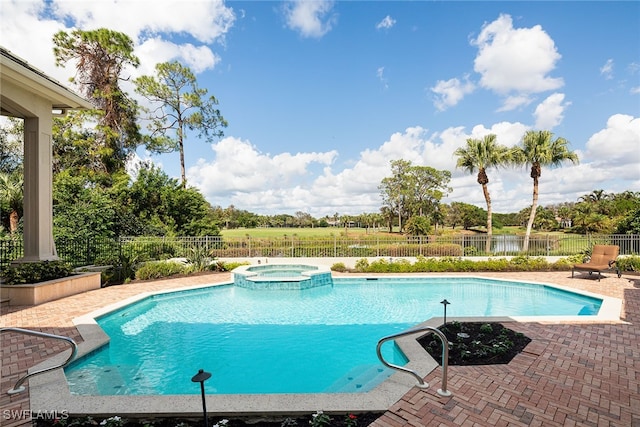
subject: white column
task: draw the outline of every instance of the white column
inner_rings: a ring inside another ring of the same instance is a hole
[[[34,262],[58,259],[52,232],[53,225],[52,190],[52,119],[51,104],[46,102],[38,103],[37,117],[30,117],[25,119],[24,128],[24,256],[16,262]]]

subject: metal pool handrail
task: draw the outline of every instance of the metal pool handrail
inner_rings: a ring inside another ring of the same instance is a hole
[[[445,397],[452,396],[451,392],[447,390],[448,350],[449,352],[448,341],[445,335],[437,328],[427,326],[425,327],[413,329],[381,338],[378,342],[376,350],[379,360],[387,367],[413,375],[417,379],[418,383],[417,386],[421,388],[428,388],[429,384],[425,382],[421,376],[411,369],[389,363],[383,357],[381,351],[381,346],[387,341],[397,338],[421,332],[429,331],[435,333],[442,343],[443,348],[442,355],[442,388],[437,390],[438,394]]]
[[[66,337],[42,332],[19,328],[5,327],[7,328],[0,328],[0,333],[7,332],[12,332],[46,338],[57,339],[67,341],[72,346],[72,350],[71,354],[66,361],[61,364],[25,374],[24,376],[17,381],[13,388],[12,388],[6,392],[10,395],[19,393],[25,390],[25,387],[21,385],[29,378],[36,375],[60,368],[66,367],[75,357],[77,353],[77,344],[73,339]]]

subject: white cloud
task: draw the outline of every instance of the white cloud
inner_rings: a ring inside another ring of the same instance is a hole
[[[519,96],[558,89],[564,84],[562,79],[550,77],[549,73],[555,68],[557,62],[561,57],[557,50],[553,40],[539,25],[529,28],[514,28],[511,16],[503,14],[494,21],[484,25],[480,33],[476,39],[471,40],[471,44],[478,47],[478,53],[474,62],[474,70],[481,75],[479,84],[485,88],[506,96],[512,94]]]
[[[205,43],[222,42],[235,21],[234,11],[219,0],[178,2],[164,1],[153,3],[141,0],[120,1],[112,0],[79,1],[65,0],[56,0],[49,2],[42,0],[2,0],[2,45],[17,55],[26,58],[35,66],[65,84],[75,73],[72,63],[63,68],[55,67],[53,52],[53,35],[60,30],[69,32],[76,29],[89,30],[107,28],[127,34],[134,42],[134,53],[140,58],[142,66],[139,70],[126,70],[132,76],[152,73],[156,64],[173,59],[180,59],[196,73],[213,68],[220,60]],[[177,34],[189,36],[193,41],[179,44],[171,40]],[[179,9],[181,13],[166,13],[173,9]]]
[[[422,165],[451,171],[453,175],[451,185],[455,191],[444,202],[459,201],[484,206],[484,198],[473,176],[455,168],[454,151],[465,143],[466,138],[483,136],[495,132],[500,143],[509,146],[517,144],[528,127],[520,123],[501,122],[488,127],[477,125],[468,133],[461,127],[451,127],[435,133],[418,126],[395,133],[377,147],[362,151],[353,165],[338,171],[333,169],[338,152],[285,154],[274,155],[261,153],[258,148],[247,141],[229,137],[212,146],[216,157],[211,160],[201,159],[187,171],[188,180],[201,190],[211,204],[225,206],[231,204],[259,214],[292,213],[298,211],[308,212],[316,217],[333,214],[337,211],[342,214],[358,214],[364,212],[377,212],[380,207],[380,193],[378,186],[383,178],[390,175],[390,161],[400,159],[411,161],[415,165]],[[491,172],[491,190],[497,205],[504,212],[511,212],[526,206],[531,191],[529,173],[524,171],[502,170]],[[323,165],[322,171],[317,174],[311,172],[312,165]],[[513,189],[519,184],[527,189],[522,195]]]
[[[607,121],[606,128],[592,135],[587,142],[584,161],[592,163],[594,167],[602,168],[612,173],[611,178],[617,177],[629,179],[640,175],[640,118],[622,114],[617,114],[610,117]]]
[[[548,97],[536,107],[534,114],[535,118],[536,118],[534,127],[537,129],[541,129],[550,130],[561,123],[564,117],[564,112],[571,103],[569,102],[564,102],[565,95],[561,93],[554,93]]]
[[[108,0],[78,1],[68,0],[54,0],[53,4],[59,17],[71,19],[77,27],[87,30],[101,28],[108,28],[125,33],[137,41],[149,34],[169,33],[174,34],[186,33],[203,43],[210,43],[223,38],[232,26],[235,20],[235,16],[232,9],[226,6],[222,0],[198,1],[175,1],[168,0],[154,3],[144,0],[130,0],[126,1]],[[171,11],[180,11],[172,14]]]
[[[213,69],[220,61],[220,57],[211,51],[209,47],[204,45],[196,46],[190,43],[180,45],[157,37],[145,40],[136,50],[136,54],[140,57],[145,59],[138,70],[138,74],[151,74],[155,73],[154,68],[156,64],[173,60],[178,60],[190,68],[195,74],[200,73],[208,69]],[[154,64],[150,67],[149,68],[149,64]]]
[[[525,132],[530,129],[530,127],[518,122],[513,123],[509,122],[500,122],[494,124],[488,129],[481,125],[474,126],[471,133],[468,137],[477,138],[481,138],[488,134],[495,134],[499,144],[504,145],[508,147],[512,147],[518,144],[521,140]]]
[[[380,21],[376,26],[376,29],[380,30],[381,29],[387,29],[391,28],[395,25],[396,21],[388,15]]]
[[[207,196],[224,195],[236,192],[261,190],[265,188],[279,188],[286,187],[305,177],[309,165],[313,163],[328,165],[332,163],[337,155],[335,151],[320,153],[299,153],[295,154],[285,153],[274,155],[261,153],[257,148],[247,141],[232,137],[228,137],[211,146],[216,155],[212,161],[198,160],[197,164],[188,169],[189,181],[200,188]]]
[[[614,79],[613,78],[613,71],[614,63],[612,59],[608,59],[604,65],[600,68],[600,74],[603,75],[606,80]]]
[[[429,89],[436,95],[434,102],[434,104],[438,110],[442,111],[450,107],[454,106],[462,100],[464,96],[474,91],[475,85],[465,77],[465,81],[463,82],[456,78],[453,78],[446,81],[439,80],[435,86]]]
[[[331,30],[337,18],[335,14],[331,14],[333,7],[333,1],[320,0],[316,1],[291,1],[285,4],[284,9],[286,23],[289,28],[299,32],[304,37],[320,38]]]
[[[501,107],[496,111],[501,112],[506,111],[510,111],[529,105],[534,100],[529,95],[519,94],[517,95],[509,96],[505,98]]]
[[[32,65],[42,70],[65,85],[70,86],[68,79],[76,74],[72,66],[64,67],[55,67],[52,40],[55,33],[66,28],[64,24],[52,18],[45,17],[47,7],[44,1],[36,0],[2,0],[2,10],[0,14],[2,29],[1,27],[2,45],[16,55],[26,60]]]
[[[376,75],[382,84],[384,89],[388,89],[389,85],[388,84],[388,80],[384,75],[384,68],[386,67],[379,67],[376,72]]]

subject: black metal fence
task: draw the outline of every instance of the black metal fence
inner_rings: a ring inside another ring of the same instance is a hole
[[[122,261],[123,257],[132,262],[179,257],[189,258],[196,251],[205,252],[216,258],[279,257],[379,257],[452,256],[459,257],[482,256],[513,256],[518,255],[541,256],[568,256],[583,253],[594,244],[608,244],[619,245],[621,255],[640,254],[640,235],[535,235],[530,238],[528,250],[524,251],[524,235],[498,235],[491,237],[491,252],[486,252],[487,235],[409,236],[392,237],[372,234],[349,237],[309,238],[288,237],[276,238],[223,238],[219,236],[191,237],[122,237],[118,239],[87,239],[57,240],[56,245],[59,256],[75,267],[98,264],[104,265]],[[0,268],[23,256],[22,239],[9,239],[0,239]]]

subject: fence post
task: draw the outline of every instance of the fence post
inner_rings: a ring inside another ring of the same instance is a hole
[[[547,234],[546,237],[546,256],[549,256],[550,252],[550,245],[549,238],[549,234]]]
[[[338,236],[334,235],[334,258],[338,257],[337,256],[337,237]]]
[[[90,255],[90,247],[91,241],[89,236],[87,236],[86,241],[86,252],[84,264],[87,265],[89,265]]]
[[[462,238],[461,240],[463,252],[463,256],[465,256],[467,252],[465,250],[465,236],[466,235],[462,234]]]

